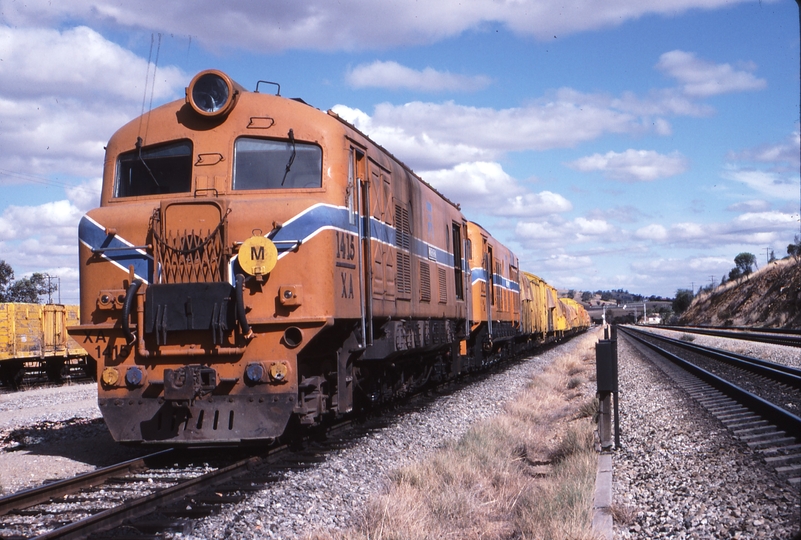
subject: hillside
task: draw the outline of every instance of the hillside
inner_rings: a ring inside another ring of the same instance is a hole
[[[801,329],[801,263],[789,258],[771,263],[737,283],[727,283],[711,291],[699,294],[693,301],[688,309],[680,318],[680,324],[749,326],[762,327],[781,327]]]

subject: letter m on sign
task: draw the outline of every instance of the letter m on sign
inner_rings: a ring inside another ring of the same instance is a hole
[[[251,246],[251,260],[264,260],[265,257],[264,252],[264,246]]]

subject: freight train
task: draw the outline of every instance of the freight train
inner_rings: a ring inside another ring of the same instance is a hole
[[[73,305],[26,303],[0,303],[0,383],[7,388],[16,389],[20,388],[26,380],[33,382],[47,381],[56,383],[71,377],[87,377],[94,376],[96,371],[96,363],[76,341],[67,335],[67,326],[78,324],[79,306]]]
[[[79,223],[81,322],[69,331],[98,362],[99,406],[115,441],[195,445],[275,440],[290,427],[314,425],[367,404],[386,401],[427,384],[481,368],[527,348],[580,331],[590,324],[580,305],[558,299],[554,289],[535,276],[520,271],[516,255],[383,148],[331,111],[322,112],[299,100],[258,92],[249,92],[219,70],[207,70],[196,75],[186,89],[186,97],[153,110],[120,128],[107,144],[100,207],[88,212]]]

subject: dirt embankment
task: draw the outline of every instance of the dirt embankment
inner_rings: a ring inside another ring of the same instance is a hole
[[[681,324],[702,325],[722,325],[787,328],[801,329],[801,262],[796,262],[791,258],[771,263],[738,282],[725,284],[712,291],[699,294],[679,320]]]

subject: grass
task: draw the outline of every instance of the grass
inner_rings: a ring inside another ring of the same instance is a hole
[[[594,385],[588,384],[595,367],[594,350],[596,335],[580,337],[579,354],[560,357],[532,380],[521,396],[508,404],[504,414],[475,424],[464,436],[445,445],[424,461],[395,471],[386,489],[371,499],[358,526],[346,531],[318,532],[308,537],[316,539],[392,540],[502,539],[583,540],[595,539],[591,526],[597,458],[594,448],[594,418],[597,407]]]

